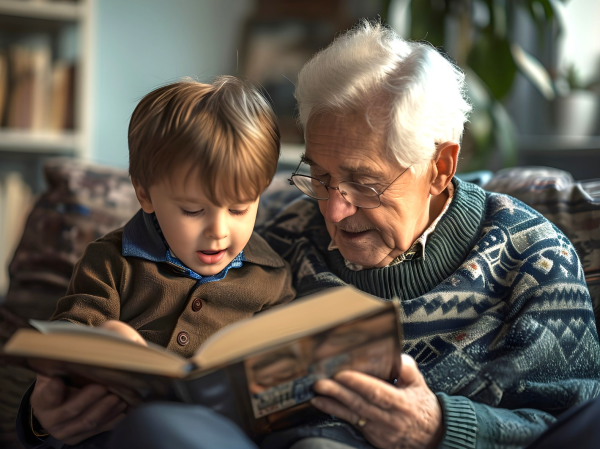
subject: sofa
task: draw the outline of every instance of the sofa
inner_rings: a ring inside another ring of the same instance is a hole
[[[65,293],[74,265],[89,242],[126,223],[139,208],[127,171],[69,158],[57,158],[46,161],[44,172],[47,189],[37,200],[26,222],[23,235],[9,267],[10,284],[5,302],[0,307],[0,343],[4,343],[17,328],[28,326],[27,319],[47,319],[52,315],[57,301]],[[597,323],[600,316],[600,180],[576,183],[568,172],[540,167],[519,167],[503,170],[493,175],[489,171],[460,175],[464,179],[483,185],[486,190],[507,193],[523,201],[546,216],[572,240],[582,261],[586,278],[593,300]],[[34,378],[34,373],[20,367],[0,366],[0,448],[20,448],[14,433],[14,422],[21,397]],[[257,226],[262,226],[267,220],[301,193],[287,182],[290,173],[278,173],[272,184],[263,195],[257,218]]]

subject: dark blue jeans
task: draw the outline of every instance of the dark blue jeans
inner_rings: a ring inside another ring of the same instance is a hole
[[[154,403],[141,406],[132,411],[112,432],[106,448],[115,449],[130,449],[139,447],[146,449],[166,449],[170,448],[187,449],[259,449],[257,445],[246,436],[233,422],[205,407],[195,405],[171,403]],[[272,434],[261,443],[260,449],[349,449],[355,448],[364,449],[374,448],[364,440],[361,435],[355,435],[344,426],[320,428],[309,426],[301,426],[282,432]]]
[[[562,449],[566,448],[587,449],[593,449],[600,448],[600,397],[599,397],[572,408],[560,416],[558,420],[543,434],[526,449]]]
[[[235,424],[209,409],[199,406],[169,403],[156,403],[137,408],[123,420],[111,434],[110,439],[105,447],[113,449],[130,449],[140,447],[147,449],[177,448],[186,449],[210,449],[214,448],[233,449],[259,449]],[[571,447],[578,449],[596,449],[600,447],[600,397],[577,406],[560,416],[558,420],[527,449],[562,449]],[[321,439],[299,441],[309,443],[300,447],[338,448],[353,447],[331,441],[331,447]],[[97,443],[106,442],[107,433],[96,437]],[[81,444],[87,449],[90,448],[91,439]],[[356,447],[364,447],[360,442]]]
[[[155,403],[135,408],[113,431],[106,448],[125,449],[142,448],[146,449],[163,448],[182,448],[207,449],[212,448],[235,449],[257,449],[256,445],[232,422],[205,407],[171,403]]]

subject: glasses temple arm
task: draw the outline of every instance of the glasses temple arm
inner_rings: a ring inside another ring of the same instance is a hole
[[[303,161],[301,160],[300,162],[288,180],[290,184],[291,185],[295,185],[292,179],[291,179],[297,172]]]
[[[408,170],[413,166],[411,165],[410,165],[393,180],[382,192],[377,195],[379,196],[383,195],[384,192],[397,180]]]

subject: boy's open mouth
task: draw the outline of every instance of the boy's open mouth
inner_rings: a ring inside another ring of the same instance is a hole
[[[196,253],[198,258],[202,263],[209,264],[214,264],[219,262],[225,255],[226,249],[218,250],[214,251],[208,250],[201,250]]]

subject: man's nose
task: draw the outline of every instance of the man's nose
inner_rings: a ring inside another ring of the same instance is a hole
[[[329,221],[335,223],[342,221],[345,218],[354,215],[358,208],[344,199],[339,190],[329,189],[329,198],[326,202],[326,209],[325,218]]]
[[[205,231],[206,236],[211,239],[220,240],[225,238],[228,236],[228,232],[227,217],[222,213],[218,213],[213,216],[211,221],[207,227]]]

